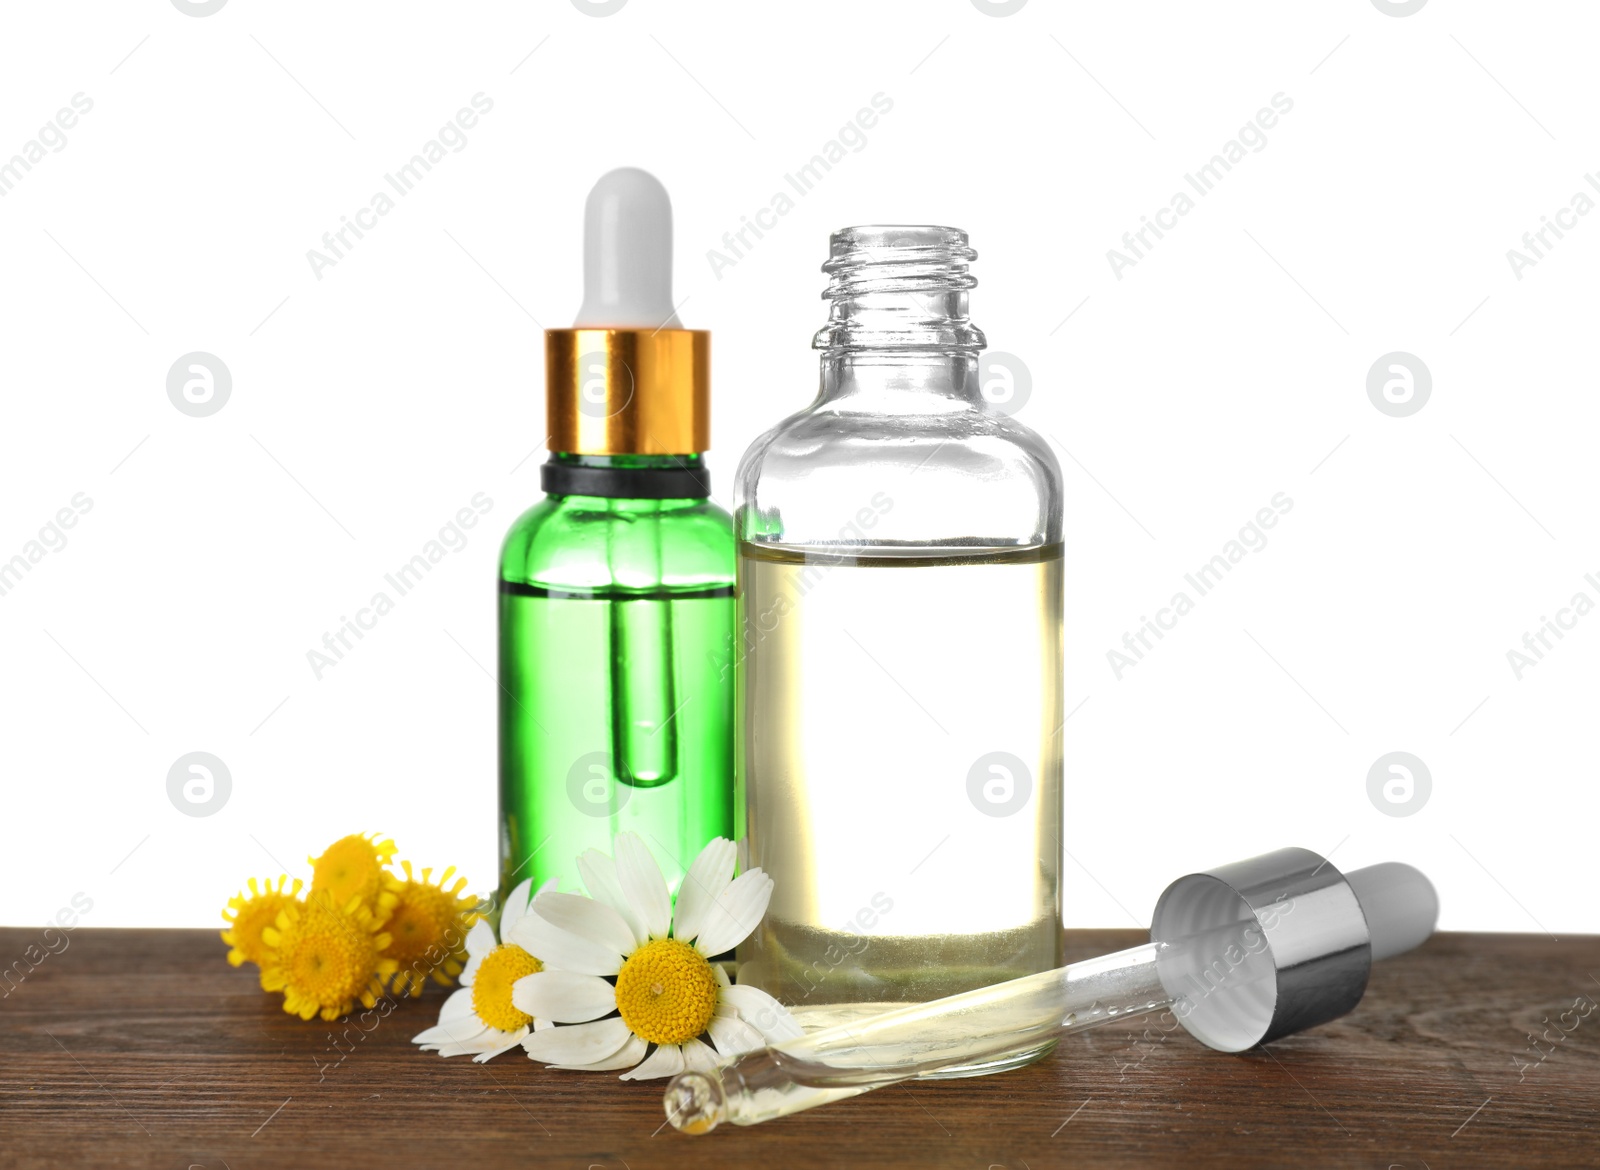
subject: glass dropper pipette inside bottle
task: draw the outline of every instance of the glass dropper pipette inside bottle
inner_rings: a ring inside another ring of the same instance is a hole
[[[1342,1015],[1360,1002],[1371,961],[1410,950],[1430,936],[1437,917],[1437,897],[1427,878],[1411,867],[1390,862],[1344,875],[1306,849],[1287,849],[1178,880],[1164,892],[1153,917],[1152,942],[1098,958],[834,1027],[736,1057],[715,1070],[683,1072],[668,1084],[664,1105],[670,1122],[683,1133],[706,1133],[724,1121],[748,1126],[912,1078],[937,1078],[941,1069],[1002,1061],[1008,1055],[1103,1023],[1168,1008],[1196,1038],[1219,1051],[1239,1051]]]

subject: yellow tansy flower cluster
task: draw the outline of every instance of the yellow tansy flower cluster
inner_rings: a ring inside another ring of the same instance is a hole
[[[335,841],[320,856],[308,859],[313,873],[308,891],[301,879],[250,880],[246,889],[230,899],[222,914],[229,927],[221,935],[231,964],[255,963],[265,990],[284,993],[284,1010],[305,1019],[335,1020],[351,1012],[358,1002],[369,1009],[386,993],[419,993],[429,978],[448,987],[464,968],[466,935],[479,916],[475,899],[463,894],[468,882],[448,867],[435,882],[431,868],[414,872],[410,862],[401,862],[399,875],[393,871],[394,841],[372,834],[354,834]]]

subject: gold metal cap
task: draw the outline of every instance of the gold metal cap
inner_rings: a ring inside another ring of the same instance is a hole
[[[555,452],[594,455],[677,455],[702,453],[709,449],[710,395],[709,379],[710,332],[679,329],[643,330],[578,328],[545,330],[548,449]]]

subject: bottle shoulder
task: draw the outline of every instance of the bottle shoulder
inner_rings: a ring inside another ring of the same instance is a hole
[[[547,496],[524,511],[512,524],[502,545],[500,574],[503,581],[560,589],[586,590],[693,589],[731,585],[735,576],[732,519],[728,512],[709,500],[618,500],[576,496]]]
[[[807,543],[856,540],[861,534],[848,529],[873,521],[866,543],[993,543],[997,545],[1053,543],[1061,539],[1062,491],[1060,468],[1048,439],[1003,412],[967,400],[945,398],[918,412],[894,414],[848,409],[821,400],[788,417],[753,442],[737,472],[736,526],[741,539],[769,539]]]

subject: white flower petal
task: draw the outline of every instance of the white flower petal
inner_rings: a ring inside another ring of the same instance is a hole
[[[634,934],[636,944],[648,941],[640,915],[629,902],[621,887],[614,861],[608,856],[596,849],[589,849],[577,858],[577,865],[586,889],[592,897],[616,910]]]
[[[522,1043],[530,1058],[541,1062],[566,1065],[592,1063],[606,1060],[622,1049],[631,1036],[626,1024],[619,1018],[595,1022],[537,1030],[525,1038]]]
[[[552,1068],[580,1071],[606,1071],[614,1069],[630,1067],[643,1059],[648,1046],[647,1042],[637,1036],[630,1036],[627,1042],[618,1052],[603,1060],[581,1065],[573,1064],[551,1065]]]
[[[475,1057],[480,1050],[479,1041],[465,1045],[450,1045],[441,1047],[437,1050],[440,1056],[445,1058],[466,1055]]]
[[[508,941],[513,942],[537,958],[547,967],[595,975],[615,975],[620,969],[623,957],[608,946],[595,943],[552,925],[537,913],[528,913],[518,920]]]
[[[514,1006],[531,1016],[559,1023],[582,1023],[597,1019],[616,1009],[615,987],[605,980],[595,976],[560,970],[547,970],[518,979],[513,985],[511,998]]]
[[[474,1062],[483,1063],[508,1050],[519,1045],[530,1032],[529,1027],[525,1026],[514,1032],[507,1032],[491,1029],[491,1034],[481,1051],[474,1058]]]
[[[715,1015],[707,1027],[719,1055],[726,1057],[757,1050],[766,1046],[764,1035],[731,1013],[726,1015]]]
[[[479,919],[470,929],[465,941],[466,950],[470,956],[481,959],[498,946],[494,930],[487,921]]]
[[[673,1076],[685,1070],[685,1060],[681,1047],[672,1045],[664,1045],[656,1048],[655,1052],[637,1067],[621,1075],[620,1080],[639,1080]]]
[[[451,993],[440,1007],[439,1024],[444,1025],[470,1018],[476,1021],[473,1006],[472,991],[468,988],[459,988]]]
[[[439,1051],[442,1056],[460,1055],[479,1051],[481,1044],[492,1031],[474,1019],[469,1023],[436,1026],[413,1039],[423,1047]]]
[[[620,833],[614,840],[615,861],[622,891],[639,916],[640,922],[649,938],[666,937],[671,925],[671,900],[662,871],[642,839],[634,833]]]
[[[539,894],[529,911],[550,924],[594,943],[603,945],[619,956],[631,953],[637,944],[634,934],[620,914],[604,903],[584,896],[553,891]]]
[[[531,877],[515,886],[508,895],[501,912],[500,929],[502,937],[526,911],[531,897]]]
[[[673,936],[686,942],[694,939],[701,929],[706,912],[732,880],[737,848],[732,841],[724,838],[717,838],[709,842],[690,866],[679,888],[673,919]]]
[[[470,955],[464,964],[463,969],[457,979],[458,987],[463,988],[471,988],[477,972],[485,956],[480,954],[478,955]]]
[[[698,1071],[711,1071],[716,1069],[720,1063],[717,1053],[708,1045],[698,1039],[691,1039],[683,1044],[683,1052],[686,1068]]]
[[[746,938],[761,921],[770,900],[774,883],[760,868],[746,871],[730,883],[707,910],[695,945],[701,954],[709,958],[731,949]]]
[[[722,1000],[733,1008],[741,1020],[755,1028],[771,1043],[802,1037],[803,1031],[788,1010],[766,992],[749,985],[736,985],[722,990]]]
[[[427,1050],[450,1046],[474,1039],[483,1031],[483,1025],[474,1019],[469,1022],[459,1022],[452,1024],[436,1025],[425,1030],[412,1038],[412,1042]]]

